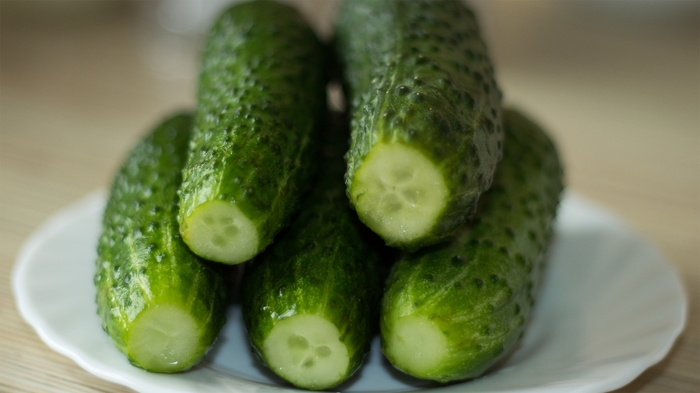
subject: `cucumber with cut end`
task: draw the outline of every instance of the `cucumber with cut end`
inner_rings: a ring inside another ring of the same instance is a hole
[[[474,222],[465,224],[451,241],[404,255],[396,264],[386,284],[380,318],[382,347],[385,354],[395,367],[415,377],[446,382],[479,376],[508,352],[522,335],[533,304],[546,260],[545,256],[552,234],[552,226],[562,189],[562,168],[554,145],[539,127],[516,111],[504,110],[505,139],[503,159],[496,173],[493,187],[483,196]]]
[[[223,275],[219,267],[194,255],[179,237],[177,217],[178,193],[193,117],[189,114],[180,114],[166,120],[140,142],[129,154],[114,180],[103,217],[102,231],[98,244],[97,270],[94,279],[97,291],[96,301],[104,330],[110,335],[117,348],[126,355],[131,363],[148,371],[169,373],[186,370],[201,360],[212,345],[225,321],[226,293]]]
[[[347,193],[361,220],[390,245],[412,250],[444,240],[475,210],[478,198],[491,184],[494,171],[501,156],[502,132],[500,103],[501,93],[495,81],[493,69],[473,13],[459,1],[393,0],[356,0],[344,2],[339,13],[336,36],[338,56],[344,66],[352,118],[352,143],[346,157],[348,164],[346,177]]]
[[[324,146],[325,159],[320,163],[321,173],[314,189],[305,199],[301,211],[288,230],[279,235],[274,244],[258,257],[246,274],[243,292],[243,315],[253,349],[261,360],[274,372],[297,387],[316,390],[333,387],[350,377],[360,366],[376,327],[376,314],[381,293],[382,271],[374,248],[366,242],[366,230],[349,207],[344,193],[343,174],[345,167],[342,156],[346,149],[347,136],[341,137],[337,143]]]
[[[277,232],[286,225],[309,181],[313,168],[312,161],[314,136],[325,109],[325,89],[324,54],[321,43],[297,12],[286,6],[266,0],[235,5],[223,12],[211,30],[204,54],[198,92],[196,117],[188,162],[183,173],[179,215],[180,231],[184,240],[195,253],[210,260],[231,264],[241,263],[254,257],[270,243]]]

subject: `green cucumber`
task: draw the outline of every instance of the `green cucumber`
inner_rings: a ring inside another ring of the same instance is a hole
[[[562,189],[562,168],[554,145],[539,127],[517,112],[504,110],[505,143],[504,156],[495,177],[493,186],[482,199],[474,222],[465,224],[451,241],[406,255],[397,262],[386,284],[380,318],[382,347],[385,354],[395,367],[413,376],[442,382],[477,377],[508,353],[522,335],[533,304],[546,260],[545,256],[552,233],[552,226]]]
[[[186,370],[201,360],[212,345],[225,321],[226,293],[223,275],[219,268],[193,254],[180,238],[177,219],[178,199],[177,190],[180,184],[192,122],[192,114],[179,114],[165,121],[143,139],[129,154],[115,178],[107,201],[98,246],[97,269],[94,280],[97,291],[96,301],[103,328],[111,337],[117,348],[126,355],[131,363],[148,371],[169,373]]]
[[[344,191],[343,176],[345,165],[341,155],[346,151],[347,136],[342,143],[324,146],[325,159],[320,165],[322,172],[315,188],[305,199],[302,209],[289,228],[266,250],[246,273],[243,292],[243,316],[252,346],[260,359],[274,372],[297,387],[316,390],[330,388],[349,378],[360,365],[376,329],[376,315],[381,294],[382,277],[376,252],[366,241],[363,227],[349,207]]]
[[[325,108],[325,94],[324,51],[316,36],[296,11],[286,6],[266,0],[235,5],[221,14],[209,35],[200,76],[195,123],[188,161],[183,173],[179,217],[180,231],[184,240],[196,254],[213,261],[235,264],[249,260],[270,244],[276,233],[287,224],[312,174],[313,141]]]
[[[346,157],[348,164],[346,177],[347,193],[361,220],[390,245],[412,250],[444,240],[475,210],[479,196],[490,187],[495,169],[500,158],[503,135],[500,104],[502,95],[495,81],[493,68],[472,11],[459,1],[395,0],[356,0],[344,2],[339,14],[336,36],[337,52],[345,71],[352,121],[352,143]]]

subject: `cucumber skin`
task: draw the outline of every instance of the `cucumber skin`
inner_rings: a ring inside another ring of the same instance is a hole
[[[442,169],[451,196],[433,231],[424,237],[407,244],[388,244],[413,251],[424,246],[437,243],[449,237],[468,216],[474,213],[479,196],[490,187],[495,169],[502,154],[501,92],[496,84],[493,68],[472,11],[458,1],[395,1],[354,0],[342,3],[337,24],[336,43],[338,55],[344,67],[352,117],[351,127],[352,144],[346,156],[347,163],[346,184],[349,198],[354,175],[373,146],[380,142],[399,142],[416,148]]]
[[[337,133],[327,137],[322,149],[323,159],[315,186],[305,198],[300,212],[289,228],[279,235],[274,244],[246,268],[243,290],[243,316],[254,352],[263,363],[268,364],[262,351],[264,341],[276,323],[285,318],[305,313],[323,316],[336,325],[347,348],[350,359],[347,374],[348,378],[358,369],[375,333],[382,285],[388,271],[379,261],[376,239],[363,226],[349,207],[344,191],[343,176],[345,165],[342,156],[347,146],[347,134],[338,136],[340,118],[336,116],[332,121],[331,132]]]
[[[417,315],[430,318],[445,335],[453,355],[438,373],[413,376],[445,382],[479,376],[508,352],[523,334],[526,320],[531,311],[546,262],[545,254],[553,233],[552,225],[562,189],[562,167],[553,143],[539,127],[516,111],[504,110],[505,150],[491,190],[485,194],[473,223],[465,225],[450,242],[430,247],[413,254],[405,254],[395,265],[386,283],[380,318],[383,349],[393,363],[385,336],[392,330],[394,320],[406,315]]]
[[[143,139],[129,154],[115,177],[107,202],[102,223],[103,230],[99,239],[94,283],[97,289],[96,301],[103,328],[110,336],[119,350],[129,356],[126,343],[132,322],[142,311],[160,304],[173,304],[187,307],[206,332],[202,340],[202,347],[209,349],[225,322],[226,292],[222,273],[219,267],[201,259],[192,253],[179,236],[177,218],[178,199],[177,190],[180,183],[192,121],[192,115],[182,113],[167,119]],[[130,359],[135,366],[142,367]]]
[[[221,14],[210,33],[204,54],[198,89],[196,115],[188,162],[183,172],[179,218],[182,234],[186,228],[185,220],[200,204],[213,200],[227,200],[237,205],[258,227],[259,250],[263,250],[272,241],[275,234],[287,224],[314,170],[311,162],[315,153],[313,142],[325,109],[325,91],[324,50],[314,33],[293,9],[274,2],[257,1],[235,5]]]

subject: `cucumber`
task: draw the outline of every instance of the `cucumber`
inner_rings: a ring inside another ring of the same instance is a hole
[[[384,353],[395,367],[415,377],[445,382],[476,377],[508,353],[522,335],[533,304],[546,261],[545,256],[552,234],[552,226],[562,189],[562,168],[554,145],[539,127],[517,112],[504,110],[505,141],[504,156],[495,177],[494,185],[482,199],[474,222],[464,225],[451,241],[406,255],[397,262],[387,282],[381,308],[381,340]]]
[[[98,245],[94,281],[97,291],[96,301],[103,328],[109,334],[117,348],[126,355],[132,364],[149,371],[168,373],[186,370],[201,360],[213,343],[225,321],[226,294],[223,275],[220,268],[194,255],[179,237],[177,217],[178,201],[177,193],[185,160],[192,121],[192,114],[178,114],[166,120],[145,137],[130,153],[115,177],[106,205]]]
[[[297,387],[316,390],[330,388],[349,378],[361,364],[376,328],[376,318],[383,280],[375,251],[366,241],[363,227],[349,207],[344,193],[343,174],[346,166],[341,156],[347,149],[347,136],[343,142],[324,146],[324,160],[320,165],[322,172],[311,194],[306,197],[301,211],[287,231],[283,232],[269,249],[264,252],[246,272],[243,291],[243,316],[252,346],[259,359],[274,372]]]
[[[447,239],[465,219],[474,213],[479,196],[490,187],[496,166],[500,159],[503,136],[500,105],[502,96],[494,77],[494,70],[473,13],[459,1],[395,0],[356,0],[343,2],[337,23],[336,44],[338,55],[344,67],[352,120],[352,143],[346,158],[348,165],[346,176],[347,193],[361,220],[384,239],[388,245],[413,250]]]
[[[257,1],[236,5],[223,12],[211,30],[205,50],[199,82],[195,123],[188,161],[183,173],[179,217],[181,235],[193,252],[207,259],[228,264],[236,264],[251,259],[268,245],[278,231],[286,225],[309,181],[313,168],[313,141],[325,109],[324,51],[315,34],[292,8],[269,1]]]

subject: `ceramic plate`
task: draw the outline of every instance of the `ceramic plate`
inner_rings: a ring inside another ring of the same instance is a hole
[[[617,219],[600,208],[576,195],[568,194],[561,205],[548,273],[530,325],[521,343],[508,359],[486,376],[470,381],[442,386],[404,376],[393,370],[380,353],[377,338],[362,370],[337,389],[352,392],[394,392],[419,390],[425,392],[603,392],[623,386],[666,355],[686,323],[686,298],[677,274],[663,256],[645,240],[635,235]],[[130,365],[103,331],[96,310],[93,282],[95,250],[106,193],[100,192],[89,196],[53,216],[28,239],[20,252],[13,276],[13,289],[20,313],[50,347],[71,358],[91,373],[142,392],[279,392],[295,390],[258,365],[248,348],[239,308],[229,307],[227,322],[215,346],[202,364],[187,372],[170,375],[148,373]]]

